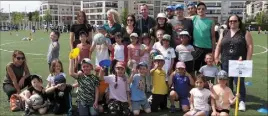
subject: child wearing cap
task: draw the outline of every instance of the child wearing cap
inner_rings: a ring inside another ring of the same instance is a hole
[[[192,75],[195,75],[193,74],[194,68],[194,64],[193,59],[194,61],[192,54],[190,54],[194,51],[195,51],[193,46],[189,43],[191,38],[188,32],[186,31],[181,31],[179,35],[179,37],[181,40],[181,44],[176,46],[176,51],[178,55],[178,61],[183,62],[185,63],[186,67],[186,71]]]
[[[70,59],[69,64],[69,74],[75,79],[76,79],[79,85],[77,95],[78,111],[80,116],[89,115],[97,115],[98,102],[99,94],[98,85],[99,87],[99,82],[98,77],[94,76],[96,75],[91,74],[91,70],[93,70],[93,67],[89,58],[84,58],[81,63],[81,66],[82,74],[75,73],[74,70],[74,60],[72,59]]]
[[[54,94],[53,95],[54,100],[53,109],[53,113],[56,114],[63,114],[67,113],[67,116],[72,116],[72,107],[71,92],[73,89],[72,85],[68,84],[66,84],[66,80],[64,76],[62,75],[58,75],[54,78],[55,86],[52,86],[46,89],[46,93]]]
[[[154,68],[150,70],[150,72],[152,79],[152,95],[151,108],[152,112],[157,112],[159,107],[163,110],[167,109],[167,101],[168,87],[166,81],[166,73],[164,69],[163,71],[163,67],[165,63],[164,57],[162,55],[158,55],[154,57],[153,65],[154,63]]]
[[[37,110],[40,114],[45,114],[47,112],[48,108],[48,104],[46,95],[45,90],[42,86],[43,83],[41,77],[37,75],[32,75],[30,76],[31,80],[31,87],[30,87],[22,92],[21,94],[20,92],[20,95],[23,101],[25,101],[25,116],[27,116],[31,115],[32,112]],[[43,102],[41,106],[41,104],[39,105],[34,105],[33,102],[34,102],[32,98],[31,100],[30,97],[33,95],[36,94],[40,95],[43,100],[42,102]]]
[[[212,55],[212,53],[208,53],[207,55],[206,53],[205,59],[206,65],[202,66],[199,70],[199,72],[205,76],[206,76],[206,80],[211,82],[214,83],[214,79],[216,78],[218,71],[218,70],[217,66],[213,65],[214,59]]]
[[[131,43],[131,44],[127,46],[128,50],[128,60],[135,60],[136,62],[140,62],[140,57],[142,56],[141,51],[141,47],[138,41],[138,35],[137,33],[133,33],[130,35]]]
[[[239,94],[238,94],[235,96],[234,96],[232,91],[227,85],[228,81],[228,77],[227,73],[223,70],[222,70],[218,72],[217,76],[218,84],[214,85],[210,85],[211,90],[215,97],[212,100],[211,98],[212,111],[213,111],[211,115],[214,116],[218,115],[223,116],[221,115],[228,116],[230,111],[230,106],[235,103],[236,99],[239,99]]]
[[[125,70],[126,70],[124,62],[117,62],[115,66],[115,74],[104,76],[103,68],[100,73],[100,79],[105,81],[105,82],[109,84],[109,99],[108,106],[109,112],[110,114],[115,116],[124,115],[129,115],[130,113],[129,107],[131,106],[130,99],[129,90],[129,86],[127,81],[127,77],[125,75]]]
[[[81,43],[77,45],[77,48],[81,49],[80,50],[80,51],[75,63],[77,64],[75,64],[76,68],[76,71],[80,71],[81,69],[81,61],[85,58],[89,58],[90,56],[89,57],[91,45],[87,42],[87,38],[88,36],[86,32],[82,31],[79,33],[79,35]]]
[[[146,113],[150,113],[151,112],[151,108],[150,105],[147,100],[145,92],[145,78],[147,77],[148,67],[146,63],[144,62],[140,62],[137,66],[138,74],[135,68],[134,70],[133,68],[132,73],[130,77],[129,82],[130,84],[131,82],[130,88],[131,96],[131,100],[132,110],[134,115],[139,115],[140,113],[140,107],[142,107],[142,108]]]
[[[188,101],[189,93],[191,86],[194,86],[194,81],[191,76],[191,75],[187,73],[185,68],[186,68],[185,64],[182,62],[177,62],[176,66],[176,70],[170,75],[169,82],[169,86],[170,88],[174,88],[170,93],[170,104],[171,102],[170,112],[174,113],[175,111],[175,107],[174,103],[177,99],[180,103],[180,106],[183,111],[183,112],[187,112],[189,110],[190,106],[189,99]]]
[[[168,81],[168,76],[172,73],[174,62],[175,57],[176,57],[174,49],[171,46],[170,48],[170,44],[171,36],[167,34],[164,34],[163,36],[163,40],[162,38],[161,43],[162,47],[159,48],[159,50],[164,57],[165,61],[165,63],[163,69],[165,70],[166,74],[166,81]]]
[[[115,44],[112,45],[111,56],[111,60],[118,60],[118,61],[127,63],[128,55],[128,50],[127,46],[122,43],[122,39],[121,34],[122,33],[119,32],[115,33]]]

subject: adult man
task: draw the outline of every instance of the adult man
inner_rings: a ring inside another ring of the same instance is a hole
[[[151,17],[148,16],[149,12],[148,10],[148,6],[145,4],[144,4],[140,6],[140,12],[142,16],[136,21],[137,23],[136,22],[136,26],[140,31],[141,29],[141,33],[149,33],[149,30],[156,25],[156,21]]]
[[[177,16],[173,18],[170,22],[173,27],[173,39],[174,43],[173,47],[175,47],[180,44],[180,39],[178,37],[179,33],[184,30],[184,31],[188,31],[191,37],[192,37],[193,31],[193,25],[192,20],[188,19],[184,17],[184,6],[183,4],[179,4],[175,6]],[[192,41],[193,39],[191,39],[190,42],[191,45],[193,41]]]
[[[188,16],[192,16],[197,15],[197,10],[195,5],[197,5],[193,2],[188,2],[187,7],[188,12]]]
[[[173,19],[175,11],[175,7],[174,9],[175,6],[170,6],[172,5],[166,7],[166,13],[168,21],[168,22],[172,19]]]

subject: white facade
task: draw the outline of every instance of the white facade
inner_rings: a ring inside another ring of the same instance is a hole
[[[257,13],[263,11],[267,12],[268,10],[268,1],[255,1],[251,2],[251,3],[247,5],[247,15],[252,16],[256,16]]]

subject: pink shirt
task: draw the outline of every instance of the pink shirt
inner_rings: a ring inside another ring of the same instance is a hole
[[[114,87],[116,83],[115,81],[116,79],[115,80],[115,75],[110,75],[108,76],[104,76],[104,78],[105,82],[109,84],[109,99],[114,99],[122,102],[126,102],[128,101],[127,96],[127,91],[129,91],[129,87],[127,83],[127,79],[125,76],[125,79],[121,77],[116,77],[118,78],[117,82],[117,86],[116,90],[115,87]]]
[[[80,52],[78,58],[78,63],[82,63],[80,62],[85,58],[89,58],[90,46],[91,45],[86,44],[88,45],[82,45],[81,43],[77,45],[78,46],[76,47],[80,49]]]
[[[133,59],[134,60],[138,63],[140,62],[140,58],[141,56],[140,55],[141,49],[139,44],[135,45],[135,46],[132,44],[128,45],[127,47],[130,53],[129,59]]]

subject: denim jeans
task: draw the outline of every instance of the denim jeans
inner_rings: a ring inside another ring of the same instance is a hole
[[[79,101],[78,104],[78,108],[79,116],[90,116],[88,115],[93,116],[97,116],[98,114],[98,113],[94,107],[92,106],[93,104],[92,105],[88,105],[84,103]]]
[[[240,97],[240,101],[244,101],[245,102],[246,93],[245,82],[245,77],[240,77],[240,91],[239,89]],[[238,78],[236,77],[229,77],[229,86],[233,92],[234,87],[233,89],[233,84],[234,82],[236,86],[237,84]],[[228,63],[222,63],[222,70],[226,71],[227,73],[228,71],[228,64],[230,63],[226,62]],[[235,92],[234,94],[236,94]]]

